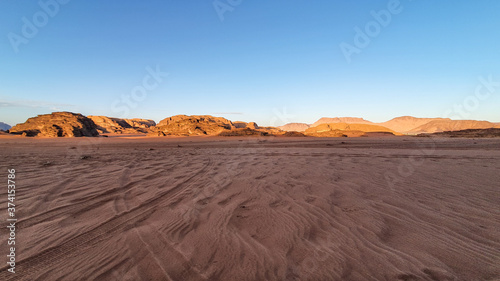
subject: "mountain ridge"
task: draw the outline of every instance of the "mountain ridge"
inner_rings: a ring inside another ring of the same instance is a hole
[[[430,133],[454,130],[475,129],[479,129],[496,128],[500,127],[497,123],[487,121],[471,120],[453,120],[449,118],[425,118],[409,116],[399,116],[384,122],[377,123],[357,117],[323,117],[311,125],[304,123],[290,123],[277,127],[285,131],[295,131],[302,132],[322,124],[344,123],[349,124],[356,124],[377,125],[382,126],[398,133],[414,135],[421,133]]]
[[[127,135],[136,134],[144,134],[150,136],[193,136],[197,135],[204,136],[241,136],[260,135],[289,136],[286,132],[297,132],[312,136],[367,136],[367,133],[379,133],[383,135],[417,134],[474,129],[500,128],[500,124],[487,121],[469,120],[454,120],[447,118],[422,118],[410,116],[396,117],[385,122],[376,123],[357,117],[323,117],[311,125],[304,123],[290,123],[277,127],[265,127],[259,126],[254,122],[232,121],[225,118],[208,115],[176,115],[165,118],[157,124],[153,120],[136,118],[124,119],[102,116],[84,116],[78,113],[64,112],[54,112],[50,114],[39,115],[28,119],[25,123],[19,124],[9,129],[9,133],[28,136],[65,137],[94,136],[111,133]]]
[[[0,122],[0,130],[6,131],[10,129],[12,126],[10,126],[10,125],[3,122]]]

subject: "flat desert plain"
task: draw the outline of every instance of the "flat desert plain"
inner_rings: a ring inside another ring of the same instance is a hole
[[[320,280],[500,280],[500,139],[442,139],[409,137],[361,138],[228,138],[213,137],[157,138],[132,137],[41,139],[2,136],[0,140],[0,167],[2,182],[7,182],[7,169],[16,169],[16,274],[7,271],[8,228],[2,227],[0,280]],[[0,221],[7,226],[7,192],[1,195]]]

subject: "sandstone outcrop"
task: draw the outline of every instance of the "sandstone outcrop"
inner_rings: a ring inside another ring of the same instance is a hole
[[[419,133],[431,133],[449,131],[457,131],[471,129],[484,129],[493,128],[497,126],[495,124],[487,121],[465,120],[450,120],[445,119],[443,120],[434,120],[424,124],[411,130],[410,133],[418,134]]]
[[[382,126],[367,124],[359,124],[337,123],[331,123],[329,124],[321,124],[315,127],[312,127],[306,130],[304,134],[309,136],[324,137],[356,137],[367,136],[367,133],[384,133],[390,135],[399,134],[391,130]]]
[[[165,136],[169,135],[182,136],[209,135],[217,135],[224,131],[230,130],[235,128],[231,121],[221,117],[215,117],[208,115],[195,115],[191,116],[183,115],[177,115],[175,116],[169,117],[162,120],[154,127],[148,135],[151,136]]]
[[[400,116],[402,117],[397,117],[390,120],[382,123],[377,124],[383,126],[400,133],[406,133],[411,131],[416,128],[432,121],[452,121],[448,118],[421,118],[409,116]]]
[[[321,118],[309,127],[316,127],[322,124],[342,123],[355,124],[378,125],[389,129],[395,132],[414,135],[421,133],[429,133],[458,130],[471,129],[482,129],[498,127],[497,124],[485,121],[467,120],[454,120],[447,118],[421,118],[409,116],[401,116],[382,123],[374,123],[361,118],[351,117],[341,117],[329,118],[325,117]],[[290,130],[286,128],[288,124],[282,127],[282,129],[287,130]]]
[[[152,120],[135,118],[133,119],[125,119],[115,118],[103,116],[88,116],[97,126],[97,130],[102,134],[106,133],[121,134],[138,134],[147,133],[151,131],[149,130],[157,124]]]
[[[357,124],[374,124],[370,121],[366,120],[362,118],[354,117],[336,117],[332,118],[324,117],[322,118],[321,118],[310,126],[311,127],[315,127],[322,124],[338,123]]]
[[[255,130],[259,129],[259,126],[254,122],[251,122],[247,123],[246,127],[250,129]]]
[[[234,127],[237,128],[246,128],[247,126],[247,122],[237,121],[233,122],[232,122]]]
[[[310,125],[303,123],[289,123],[282,126],[279,126],[278,128],[284,131],[288,131],[303,132],[306,130],[310,127]]]
[[[245,128],[238,128],[230,130],[223,131],[217,135],[221,136],[267,136],[270,134],[267,132],[254,129],[252,129],[247,127]]]
[[[431,133],[432,134],[426,133],[418,134],[417,137],[445,137],[476,138],[500,138],[500,128],[488,128],[486,129],[470,129],[455,131],[450,131]]]
[[[295,131],[287,131],[281,135],[284,137],[307,137],[304,133]]]
[[[9,130],[9,133],[14,134],[21,134],[25,136],[54,137],[94,137],[99,135],[96,124],[90,119],[78,113],[64,112],[55,112],[51,114],[40,115],[30,118],[24,123],[16,125]]]

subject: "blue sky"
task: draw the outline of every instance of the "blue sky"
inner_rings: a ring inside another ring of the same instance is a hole
[[[262,125],[281,125],[288,122],[313,122],[321,117],[352,116],[379,122],[403,115],[422,117],[453,117],[457,119],[476,119],[500,122],[500,87],[495,81],[500,82],[500,1],[448,1],[412,0],[368,1],[229,0],[181,1],[123,1],[69,0],[14,1],[0,0],[0,120],[13,125],[35,115],[64,110],[90,115],[149,118],[157,121],[176,114],[212,114],[233,120],[254,121]],[[344,43],[358,49],[347,60],[340,46]],[[356,45],[357,27],[370,41]],[[372,12],[382,15],[390,14],[378,22]],[[480,77],[491,82],[489,88],[482,85]],[[478,87],[482,87],[481,99],[474,93]],[[151,71],[160,73],[159,79],[150,76]]]

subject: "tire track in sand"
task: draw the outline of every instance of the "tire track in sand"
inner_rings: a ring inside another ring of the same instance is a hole
[[[65,260],[65,257],[74,255],[89,248],[91,248],[111,235],[121,232],[125,228],[131,227],[134,222],[141,221],[147,218],[154,210],[157,204],[161,203],[167,196],[171,196],[183,191],[185,188],[193,185],[204,178],[214,164],[211,158],[209,158],[206,165],[199,171],[190,177],[185,181],[170,189],[144,202],[138,206],[130,210],[112,218],[96,227],[61,244],[45,250],[35,255],[22,260],[16,263],[16,274],[14,275],[6,270],[9,266],[5,266],[0,269],[0,280],[33,280],[39,276],[38,272],[49,267],[55,268],[57,264]]]
[[[129,190],[137,184],[143,182],[144,178],[140,178],[129,182],[125,184],[121,184],[117,187],[105,191],[88,198],[83,202],[76,202],[73,204],[69,204],[61,206],[48,210],[43,213],[32,216],[18,221],[17,225],[18,229],[22,229],[30,227],[34,225],[54,218],[60,216],[64,215],[67,213],[77,213],[84,212],[88,210],[93,209],[109,201],[114,199],[118,194],[122,194]],[[163,173],[160,171],[155,173],[152,175],[157,175]],[[86,203],[83,207],[80,203]],[[122,173],[128,170],[122,171]],[[127,169],[131,167],[126,167]]]

